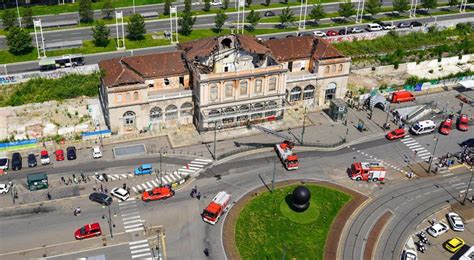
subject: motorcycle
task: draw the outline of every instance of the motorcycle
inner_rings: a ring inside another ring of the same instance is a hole
[[[81,214],[81,210],[79,207],[75,209],[74,212],[74,216],[77,216]]]

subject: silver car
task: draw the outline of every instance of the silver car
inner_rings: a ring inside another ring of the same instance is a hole
[[[453,212],[451,212],[447,214],[447,218],[452,230],[457,231],[464,231],[464,224],[461,217],[457,214]]]

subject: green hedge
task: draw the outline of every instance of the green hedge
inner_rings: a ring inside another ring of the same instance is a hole
[[[29,103],[39,103],[54,100],[60,101],[81,96],[87,96],[92,97],[98,95],[98,89],[100,82],[100,77],[99,72],[91,75],[81,75],[73,74],[57,79],[44,79],[40,78],[27,81],[27,82],[12,86],[5,87],[0,94],[0,106],[18,106]]]

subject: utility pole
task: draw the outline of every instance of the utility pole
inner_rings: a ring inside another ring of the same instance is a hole
[[[214,121],[214,141],[213,152],[213,156],[215,161],[217,160],[216,151],[216,145],[217,137],[216,139],[217,131],[217,121]]]
[[[125,43],[124,24],[123,12],[121,11],[119,12],[115,12],[116,22],[117,48],[117,50],[123,50],[126,48]],[[121,28],[121,35],[120,33],[119,26],[119,22],[120,20]],[[122,39],[122,43],[121,45],[121,41]]]
[[[465,205],[466,197],[467,199],[468,195],[471,185],[474,173],[471,169],[471,174],[468,186],[466,192],[466,193],[463,200],[461,204],[464,205]]]
[[[430,156],[428,172],[429,174],[431,171],[432,164],[435,154],[439,139],[439,131],[435,136],[435,144],[432,155]]]
[[[160,168],[159,172],[160,176],[159,175],[160,179],[160,184],[161,188],[163,186],[162,175],[162,169],[163,171],[162,166],[162,147],[160,150]]]
[[[391,103],[388,103],[387,112],[386,120],[384,125],[384,129],[387,125],[388,127],[388,122],[390,113]]]
[[[171,44],[177,43],[179,42],[178,37],[179,33],[178,32],[178,20],[177,7],[170,7],[170,22],[171,38]],[[174,36],[175,34],[176,39],[175,41]]]
[[[275,180],[276,168],[276,160],[274,156],[273,165],[273,171],[272,184],[272,188],[271,190],[273,193]]]
[[[103,214],[102,219],[106,219],[108,223],[109,227],[109,231],[111,236],[111,239],[115,239],[113,237],[113,231],[112,227],[115,227],[115,223],[114,225],[111,218],[111,212],[110,205],[108,205],[108,217],[104,215]]]
[[[134,15],[136,11],[135,8],[135,0],[133,0],[133,11]]]

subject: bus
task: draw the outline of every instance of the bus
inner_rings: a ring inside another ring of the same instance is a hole
[[[44,71],[55,70],[55,69],[69,67],[82,66],[85,64],[84,60],[84,56],[80,54],[72,54],[68,55],[65,55],[57,57],[50,57],[42,58],[39,62],[40,71]]]

